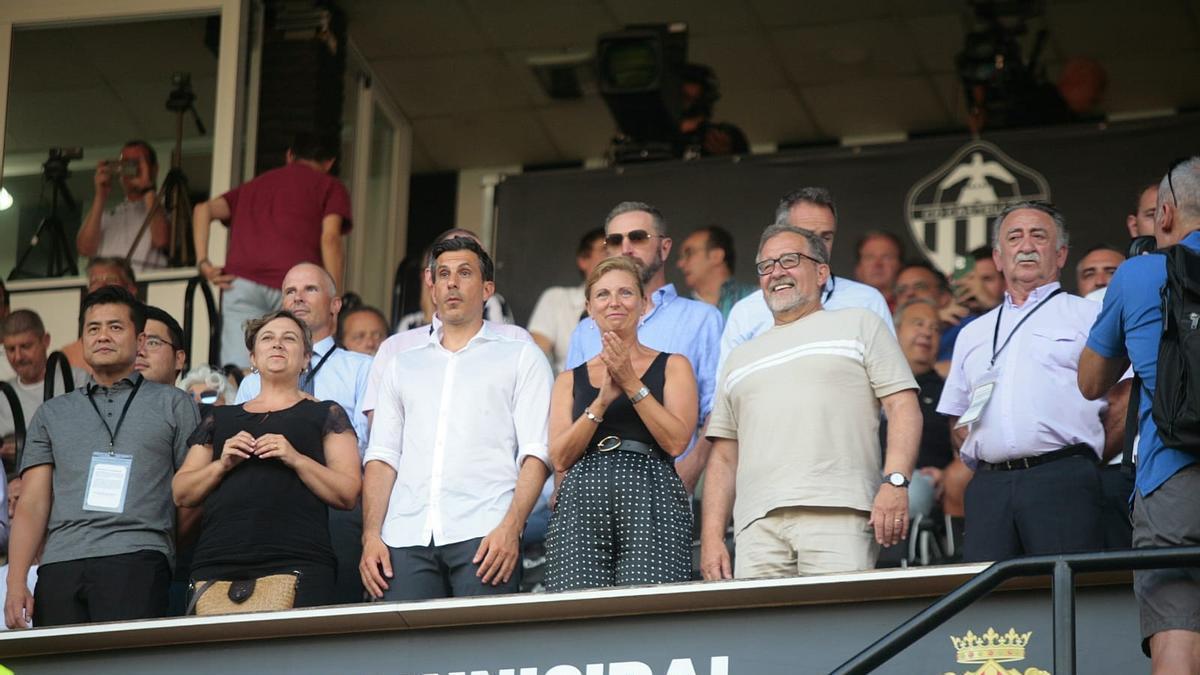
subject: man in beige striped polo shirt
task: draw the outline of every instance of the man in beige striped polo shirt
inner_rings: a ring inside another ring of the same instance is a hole
[[[896,339],[877,315],[859,308],[823,311],[819,294],[830,273],[826,246],[814,233],[787,225],[772,225],[763,232],[756,262],[760,285],[776,322],[774,328],[733,350],[720,376],[707,435],[714,441],[704,497],[701,568],[706,579],[798,576],[873,568],[879,545],[891,546],[907,534],[907,487],[916,459],[922,423],[914,378]],[[732,511],[737,549],[735,570],[724,544],[724,533]],[[881,468],[878,429],[881,406],[889,421],[886,458]]]

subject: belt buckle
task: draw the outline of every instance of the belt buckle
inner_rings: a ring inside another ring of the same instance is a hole
[[[599,452],[610,452],[615,450],[621,446],[622,439],[614,435],[609,435],[599,441],[596,446]]]

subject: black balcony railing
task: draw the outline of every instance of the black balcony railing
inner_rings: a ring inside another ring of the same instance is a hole
[[[1052,576],[1054,674],[1059,675],[1072,675],[1076,670],[1074,575],[1079,573],[1195,566],[1200,564],[1200,546],[1188,547],[1143,549],[1062,555],[1034,556],[1014,559],[993,564],[978,575],[887,634],[833,671],[835,675],[861,674],[870,672],[1006,581],[1015,577]]]

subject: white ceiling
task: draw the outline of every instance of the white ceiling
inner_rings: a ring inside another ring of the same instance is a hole
[[[578,101],[551,101],[540,89],[525,62],[528,55],[592,50],[598,34],[633,23],[685,21],[690,27],[689,60],[712,65],[720,78],[723,98],[717,105],[717,117],[741,125],[753,144],[803,143],[856,136],[962,128],[966,123],[953,59],[963,46],[968,15],[965,0],[525,0],[505,2],[486,0],[399,1],[338,0],[348,14],[349,35],[415,129],[414,171],[480,166],[574,161],[602,155],[615,128],[602,99],[593,95]],[[1064,59],[1084,55],[1101,61],[1111,82],[1100,112],[1118,113],[1200,105],[1200,0],[1148,0],[1136,3],[1102,0],[1049,0],[1043,22],[1050,32],[1044,59],[1053,78]]]

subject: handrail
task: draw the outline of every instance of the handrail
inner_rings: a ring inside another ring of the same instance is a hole
[[[0,381],[0,391],[9,403],[14,429],[14,469],[19,470],[26,433],[24,414],[20,400],[13,386],[7,382]],[[0,508],[6,508],[6,505],[0,505]]]
[[[68,359],[63,351],[55,351],[48,356],[46,366],[46,376],[44,382],[43,401],[47,401],[55,396],[53,378],[55,370],[59,372],[63,386],[62,393],[71,393],[75,388],[74,376]]]
[[[831,672],[835,675],[850,675],[870,672],[1009,579],[1017,577],[1051,575],[1054,611],[1054,674],[1069,675],[1075,673],[1074,574],[1078,572],[1094,572],[1192,566],[1200,564],[1200,546],[1187,547],[1154,548],[1088,553],[1023,557],[996,563],[884,636]]]
[[[205,307],[208,314],[209,338],[208,364],[220,369],[221,325],[223,317],[219,314],[214,296],[206,279],[200,275],[196,275],[188,280],[185,290],[184,301],[184,311],[183,340],[186,355],[183,373],[191,371],[192,347],[194,328],[194,304],[196,288],[200,288],[204,297]]]

